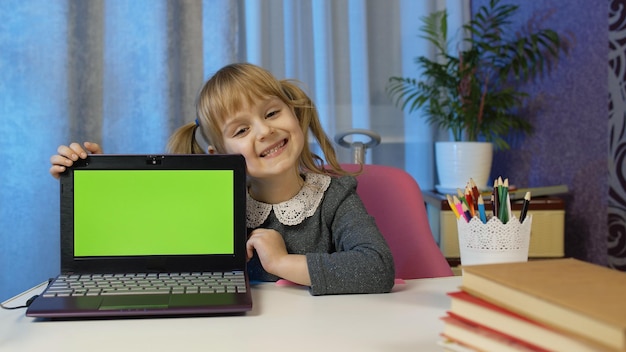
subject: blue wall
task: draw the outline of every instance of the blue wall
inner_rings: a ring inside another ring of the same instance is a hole
[[[534,124],[535,134],[516,141],[512,150],[495,152],[492,177],[504,176],[519,187],[534,187],[561,184],[569,185],[570,193],[566,200],[565,255],[605,265],[607,260],[608,137],[608,65],[608,2],[581,0],[546,0],[538,1],[506,0],[502,2],[520,5],[520,22],[532,18],[538,20],[545,17],[545,27],[573,36],[571,53],[560,62],[547,78],[524,87],[533,97],[527,116]],[[472,7],[474,11],[489,0],[472,0]]]

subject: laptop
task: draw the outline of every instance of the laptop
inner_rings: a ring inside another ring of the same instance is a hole
[[[246,267],[246,171],[244,158],[240,155],[91,155],[64,172],[60,179],[60,220],[61,272],[29,306],[25,315],[32,317],[55,318],[167,316],[230,314],[244,314],[253,307]]]

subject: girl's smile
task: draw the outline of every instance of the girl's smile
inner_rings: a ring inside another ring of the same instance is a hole
[[[283,151],[288,141],[287,139],[283,139],[283,140],[277,143],[273,146],[262,152],[260,156],[261,157],[265,158],[266,157],[273,157],[277,155],[278,155],[278,153]]]

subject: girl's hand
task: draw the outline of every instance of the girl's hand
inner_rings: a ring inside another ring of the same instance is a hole
[[[61,173],[65,171],[67,167],[71,167],[75,161],[87,158],[88,153],[97,154],[102,154],[103,152],[101,148],[97,143],[87,142],[84,143],[84,148],[75,142],[67,146],[63,145],[59,146],[57,150],[58,154],[53,155],[50,159],[52,165],[49,171],[52,176],[57,179],[59,178]]]
[[[269,273],[296,283],[302,285],[311,286],[308,270],[308,266],[305,255],[291,254],[288,253],[282,236],[276,230],[259,228],[252,231],[246,244],[247,258],[250,259],[253,255],[253,251],[255,250],[264,269]]]
[[[281,235],[276,230],[259,228],[251,232],[246,245],[248,261],[253,255],[253,250],[256,250],[262,265],[266,271],[272,273],[271,267],[275,267],[280,260],[281,257],[288,255],[284,241]]]

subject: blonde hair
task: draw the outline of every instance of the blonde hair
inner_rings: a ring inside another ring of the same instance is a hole
[[[341,175],[354,175],[359,173],[352,173],[342,169],[336,157],[336,153],[319,120],[317,110],[313,103],[306,93],[293,80],[278,80],[268,71],[258,66],[246,63],[238,63],[225,66],[214,74],[205,84],[199,94],[196,107],[199,124],[191,123],[180,128],[173,134],[168,143],[168,151],[172,153],[205,153],[195,140],[195,128],[201,128],[204,134],[218,153],[225,153],[222,131],[219,127],[227,116],[231,116],[241,110],[245,105],[251,105],[254,101],[271,97],[276,97],[280,99],[291,109],[298,120],[305,139],[303,150],[300,156],[299,167],[302,171],[324,174]],[[317,141],[328,165],[324,165],[324,159],[312,152],[309,146],[309,132]]]
[[[202,148],[195,139],[195,130],[200,127],[194,122],[186,124],[176,130],[169,139],[166,149],[168,153],[175,154],[205,154],[208,152]]]

